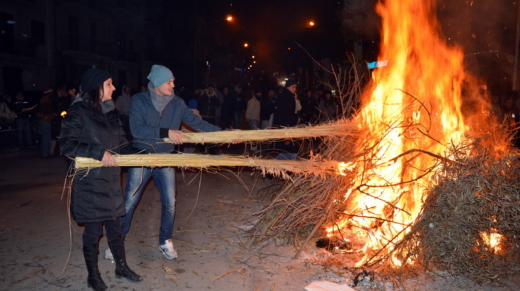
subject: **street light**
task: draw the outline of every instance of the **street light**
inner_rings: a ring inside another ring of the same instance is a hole
[[[225,18],[221,19],[221,18],[211,21],[207,22],[203,22],[201,26],[198,29],[195,37],[194,50],[194,86],[196,86],[197,80],[197,46],[199,38],[200,33],[205,26],[205,25],[210,24],[221,21],[225,21],[230,22],[234,19],[233,18],[230,14]]]
[[[244,43],[244,47],[248,47],[250,45],[247,43],[248,42]]]

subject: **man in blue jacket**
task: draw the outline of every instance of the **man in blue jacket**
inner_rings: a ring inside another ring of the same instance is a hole
[[[220,131],[220,128],[204,121],[192,112],[186,105],[182,99],[174,94],[174,76],[168,68],[160,65],[154,65],[148,77],[148,89],[133,96],[130,111],[129,120],[132,134],[134,139],[133,146],[148,153],[169,153],[173,152],[175,144],[182,144],[182,138],[186,136],[179,130],[182,121],[197,131],[208,132]],[[161,215],[161,222],[159,234],[159,248],[167,259],[175,259],[177,254],[173,247],[172,238],[175,209],[175,196],[176,192],[175,177],[175,169],[168,167],[141,167],[128,169],[128,179],[125,191],[125,202],[126,214],[122,221],[124,237],[128,232],[134,211],[148,180],[153,177],[159,191],[162,206]],[[168,137],[173,143],[164,143],[162,139]],[[107,249],[104,258],[110,258],[111,254]]]

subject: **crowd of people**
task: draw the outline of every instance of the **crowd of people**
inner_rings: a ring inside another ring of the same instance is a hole
[[[276,114],[296,117],[296,124],[314,124],[334,120],[338,115],[338,98],[335,98],[330,90],[303,90],[292,80],[288,80],[284,87],[272,88],[249,88],[245,91],[240,84],[234,85],[223,85],[218,87],[212,84],[198,87],[193,90],[181,88],[177,94],[188,104],[192,104],[192,108],[197,109],[203,119],[224,129],[260,129],[273,128],[273,119]],[[288,85],[296,85],[296,90],[292,95],[292,99],[285,100],[282,105],[278,97]],[[286,107],[294,102],[294,111]]]
[[[258,129],[292,127],[301,123],[312,124],[334,119],[337,114],[337,104],[330,91],[298,91],[298,84],[293,80],[289,80],[281,88],[244,88],[239,84],[217,87],[212,84],[192,90],[175,87],[175,79],[171,70],[163,65],[154,65],[147,77],[149,83],[134,95],[128,85],[122,87],[120,96],[113,98],[115,88],[110,72],[96,68],[92,68],[83,73],[79,89],[62,87],[56,89],[46,88],[36,100],[26,99],[23,92],[18,92],[14,98],[5,94],[0,105],[1,129],[11,136],[13,149],[35,147],[33,127],[35,123],[38,128],[41,157],[47,158],[57,153],[71,158],[86,157],[101,161],[104,167],[96,171],[88,171],[79,178],[74,179],[71,189],[70,210],[75,222],[84,224],[83,243],[83,253],[88,273],[87,285],[94,290],[108,290],[98,269],[99,241],[105,228],[109,248],[104,251],[104,258],[116,261],[115,275],[136,282],[144,279],[132,270],[126,262],[124,240],[131,227],[132,218],[149,180],[153,178],[158,189],[162,208],[157,247],[167,260],[177,259],[172,240],[176,194],[175,167],[130,167],[126,187],[121,188],[121,172],[114,155],[164,153],[179,151],[179,147],[187,137],[184,132],[211,132],[230,129]],[[296,159],[299,145],[289,140],[276,142],[275,147],[279,152],[277,159]],[[202,145],[199,151],[213,154],[211,150]],[[194,152],[196,148],[185,146],[185,152]],[[171,143],[163,143],[164,138],[170,139]]]
[[[0,130],[2,134],[3,144],[7,151],[13,151],[30,148],[36,148],[39,142],[41,158],[48,158],[60,152],[57,150],[58,139],[61,129],[61,122],[66,111],[76,97],[76,88],[70,88],[68,89],[64,86],[58,88],[55,93],[51,88],[45,89],[40,95],[32,98],[27,98],[23,91],[16,92],[14,99],[11,95],[3,95],[0,104]]]
[[[183,87],[174,89],[176,94],[188,105],[191,110],[195,109],[203,120],[222,129],[259,129],[274,128],[282,126],[293,126],[297,124],[315,124],[335,119],[338,114],[338,100],[328,91],[297,88],[289,102],[279,100],[278,96],[284,91],[284,87],[274,88],[249,88],[245,89],[239,84],[222,85],[218,87],[212,84],[205,86],[200,86],[191,91]],[[0,130],[5,140],[3,144],[7,151],[39,147],[41,157],[46,158],[60,154],[58,147],[61,123],[69,107],[79,94],[79,87],[61,86],[54,90],[49,87],[42,92],[40,96],[26,98],[23,91],[16,92],[14,99],[11,95],[3,95],[0,101]],[[114,98],[119,116],[128,142],[133,140],[129,118],[133,92],[131,86],[123,85],[119,96]],[[297,123],[283,124],[273,123],[275,115],[293,116]],[[201,146],[199,150],[208,154],[208,146]],[[139,92],[148,90],[145,85]],[[210,146],[209,153],[215,154]],[[294,103],[294,112],[292,107],[289,103]],[[286,85],[294,81],[288,80]],[[184,130],[194,130],[188,127]]]

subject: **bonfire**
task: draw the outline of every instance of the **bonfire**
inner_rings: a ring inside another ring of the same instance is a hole
[[[352,120],[359,126],[356,136],[329,137],[317,153],[324,158],[343,162],[338,165],[340,175],[325,180],[300,178],[288,183],[277,193],[270,205],[259,214],[261,219],[254,229],[254,242],[257,246],[277,238],[284,238],[299,245],[297,257],[312,238],[336,254],[319,262],[351,269],[378,268],[385,271],[415,271],[421,268],[447,270],[455,274],[464,274],[479,282],[488,282],[516,274],[519,269],[517,237],[520,224],[518,153],[511,145],[509,125],[492,113],[488,97],[480,89],[484,84],[467,73],[464,68],[462,48],[447,45],[440,37],[440,27],[435,18],[435,1],[380,1],[376,8],[382,20],[382,40],[379,61],[387,61],[388,66],[373,71],[372,80],[360,96],[361,107]],[[354,100],[353,96],[341,96],[346,100]]]

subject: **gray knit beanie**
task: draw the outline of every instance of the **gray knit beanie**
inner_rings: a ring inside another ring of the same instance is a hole
[[[147,79],[151,81],[154,87],[158,87],[165,83],[171,79],[175,79],[171,71],[167,67],[160,65],[153,65],[153,66],[150,73],[147,77]]]

